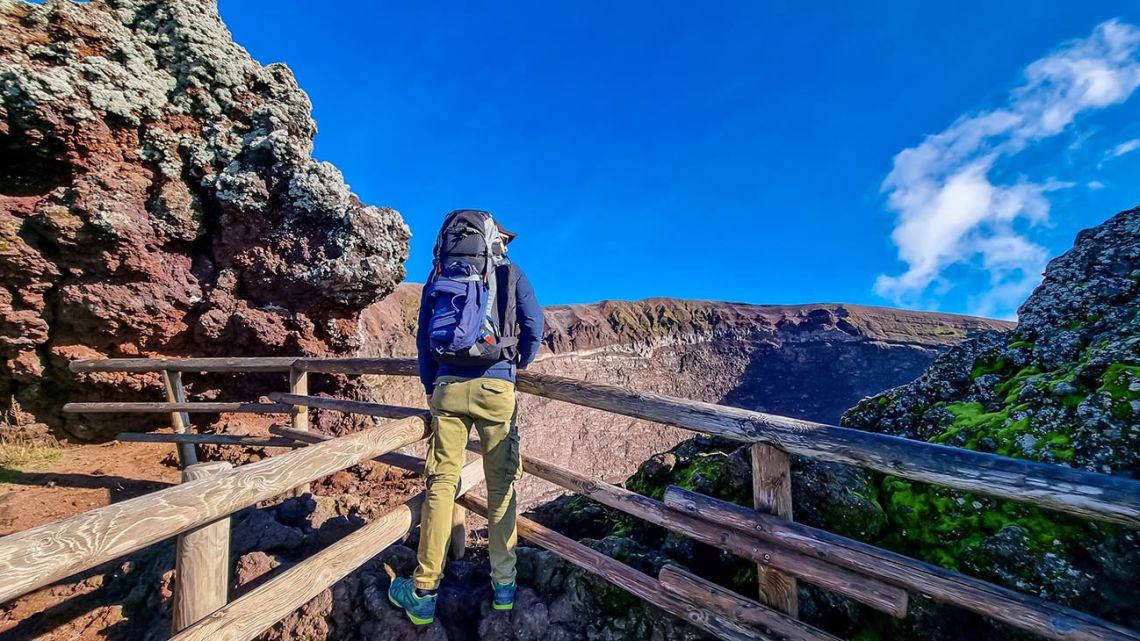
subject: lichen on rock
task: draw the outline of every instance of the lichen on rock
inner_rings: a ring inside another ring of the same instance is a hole
[[[309,100],[284,64],[259,65],[230,37],[212,0],[115,0],[87,3],[52,1],[41,5],[0,0],[0,342],[0,409],[8,422],[47,422],[80,438],[104,437],[118,427],[58,414],[62,401],[123,396],[131,391],[121,376],[89,376],[78,385],[65,368],[70,359],[107,356],[329,354],[358,348],[355,328],[360,310],[392,291],[403,278],[409,231],[395,210],[365,205],[351,192],[337,168],[312,158],[314,126]]]

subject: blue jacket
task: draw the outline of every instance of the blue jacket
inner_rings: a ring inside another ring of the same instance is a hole
[[[539,349],[543,331],[543,314],[531,284],[525,274],[517,265],[513,267],[518,276],[515,293],[517,314],[516,319],[519,327],[517,348],[519,357],[517,363],[502,361],[489,366],[469,367],[457,367],[439,364],[432,355],[427,328],[431,311],[425,298],[421,297],[416,338],[420,379],[428,395],[433,392],[435,381],[441,376],[457,376],[465,378],[490,377],[515,382],[517,368],[525,368],[533,361]]]

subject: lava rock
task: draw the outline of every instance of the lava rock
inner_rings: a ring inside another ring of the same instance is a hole
[[[402,281],[410,233],[395,210],[362,204],[332,165],[312,159],[314,124],[309,100],[285,64],[259,65],[236,43],[220,20],[215,0],[113,0],[106,2],[0,2],[0,144],[5,149],[0,186],[0,357],[14,366],[0,368],[0,408],[13,406],[77,439],[105,439],[126,428],[149,426],[147,418],[61,415],[63,401],[162,398],[158,376],[72,375],[66,368],[72,359],[137,356],[323,354],[349,353],[359,347],[356,327],[359,313]],[[264,392],[264,379],[255,376],[236,381],[225,376],[202,380],[197,391]]]

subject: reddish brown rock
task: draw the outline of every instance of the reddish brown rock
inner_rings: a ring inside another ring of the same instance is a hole
[[[128,401],[130,391],[141,391],[137,377],[97,376],[78,382],[65,368],[76,357],[160,355],[249,355],[349,353],[358,347],[355,330],[358,312],[402,281],[409,233],[395,210],[362,205],[334,167],[311,158],[314,127],[308,99],[284,64],[261,66],[230,38],[211,0],[158,1],[112,0],[98,3],[0,3],[0,371],[0,407],[12,423],[12,406],[81,438],[104,437],[125,425],[59,415],[61,402],[102,397]],[[156,399],[158,378],[144,379],[147,398]],[[240,395],[245,390],[227,381],[226,390]],[[218,386],[204,381],[198,391]]]

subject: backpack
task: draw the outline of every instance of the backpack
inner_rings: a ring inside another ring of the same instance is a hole
[[[517,342],[513,326],[515,321],[512,270],[502,251],[503,242],[495,222],[489,213],[476,210],[455,210],[446,217],[437,238],[433,252],[433,272],[423,292],[429,310],[428,331],[429,342],[434,358],[440,363],[458,366],[487,366],[500,361],[514,361]],[[506,296],[500,296],[500,288],[505,290]]]

